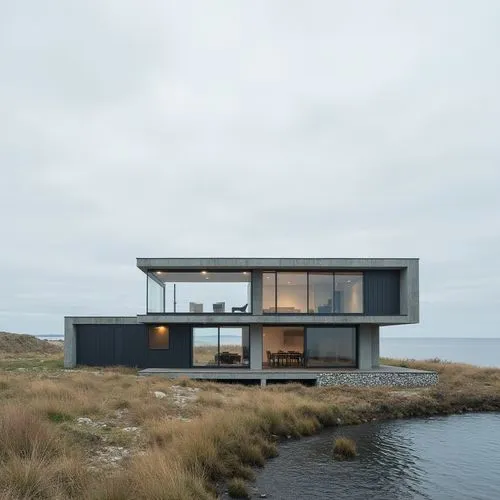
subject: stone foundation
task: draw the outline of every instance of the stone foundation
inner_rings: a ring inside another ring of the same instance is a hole
[[[435,385],[438,381],[438,374],[434,372],[421,371],[423,372],[382,372],[362,373],[332,372],[319,374],[316,382],[318,386],[328,386],[343,385],[363,387],[372,386],[382,386],[413,387],[421,387]]]

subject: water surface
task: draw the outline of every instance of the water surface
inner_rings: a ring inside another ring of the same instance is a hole
[[[458,362],[462,362],[481,366],[500,367],[500,338],[421,338],[411,337],[405,338],[385,337],[381,336],[380,343],[380,352],[381,356],[393,358],[409,358],[423,360],[423,359],[438,358],[449,361]]]
[[[500,413],[490,414],[471,414],[446,417],[378,422],[334,429],[310,438],[285,442],[280,448],[280,456],[268,462],[258,474],[256,485],[259,492],[275,499],[348,499],[353,500],[432,499],[439,500],[474,499],[489,500],[500,499]],[[339,462],[332,459],[332,442],[337,435],[345,435],[355,440],[358,446],[359,456],[352,461]]]

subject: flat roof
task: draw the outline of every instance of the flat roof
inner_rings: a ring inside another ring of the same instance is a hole
[[[368,269],[372,268],[397,269],[403,269],[418,263],[419,258],[253,258],[221,258],[137,258],[137,267],[145,272],[152,270],[180,270],[184,271],[195,270],[280,270],[310,270],[333,269]]]

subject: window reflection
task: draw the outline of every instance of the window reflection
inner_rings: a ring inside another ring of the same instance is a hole
[[[309,314],[332,314],[334,311],[333,297],[334,285],[334,277],[332,273],[309,273]]]
[[[335,312],[340,313],[363,313],[363,273],[335,273]]]
[[[307,355],[307,367],[329,367],[348,366],[352,367],[356,365],[356,331],[355,327],[309,327],[306,333]]]
[[[276,312],[276,272],[263,272],[263,313],[272,313]]]
[[[195,327],[193,330],[193,366],[198,367],[202,366],[207,367],[230,367],[234,368],[243,367],[249,367],[249,327]]]

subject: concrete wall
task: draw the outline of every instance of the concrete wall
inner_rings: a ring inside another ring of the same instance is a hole
[[[250,325],[250,369],[262,370],[262,355],[263,351],[262,342],[263,341],[262,334],[262,325]]]
[[[379,325],[360,325],[359,329],[358,346],[358,365],[359,369],[371,369],[379,366]]]
[[[252,270],[256,269],[279,270],[291,270],[296,269],[305,270],[310,269],[314,270],[321,269],[379,269],[383,268],[390,269],[401,269],[407,267],[413,262],[418,262],[418,259],[408,258],[137,258],[137,267],[144,271],[151,270],[162,270],[166,269],[175,270],[213,270],[218,269],[235,270]]]

